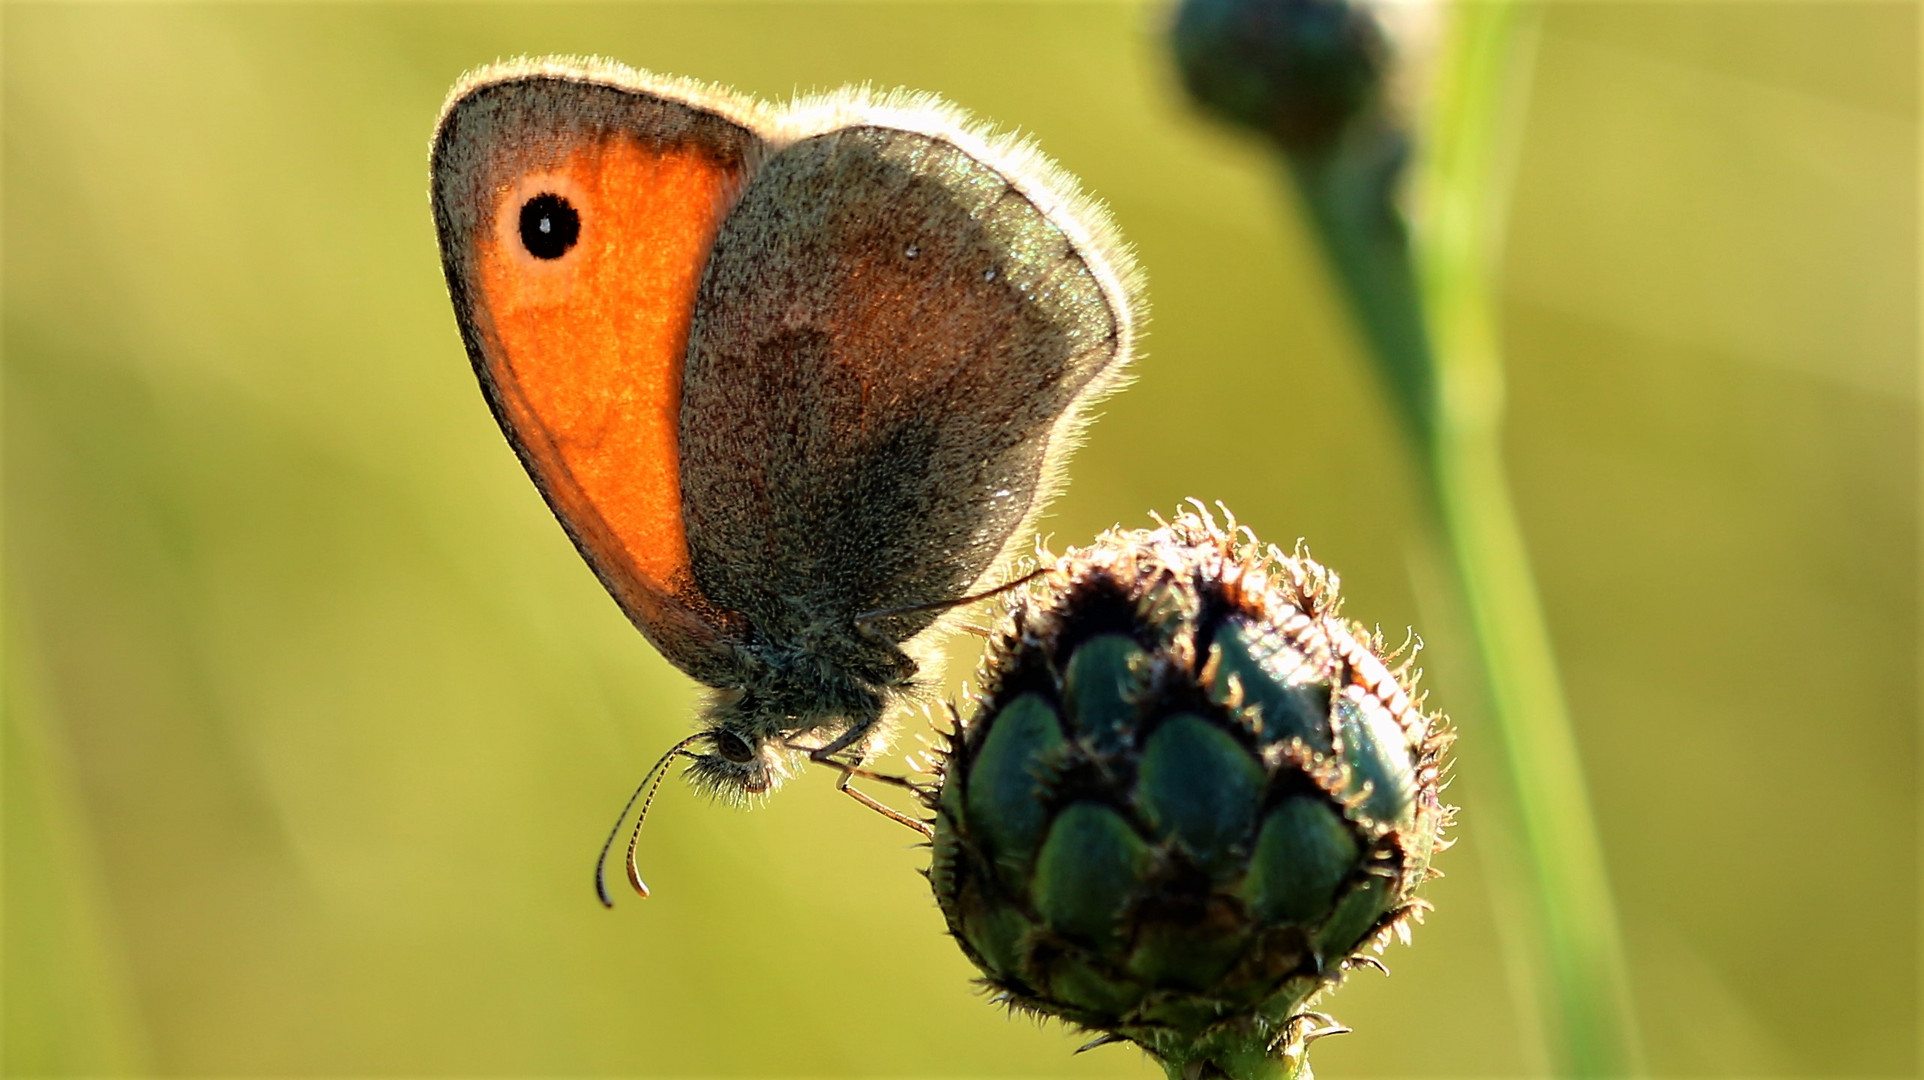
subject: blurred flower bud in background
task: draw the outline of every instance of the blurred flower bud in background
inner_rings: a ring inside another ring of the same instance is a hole
[[[1410,116],[1417,111],[1436,37],[1433,5],[1420,2],[1383,6],[1394,18],[1382,20],[1376,7],[1347,0],[1186,0],[1178,6],[1169,32],[1170,48],[1182,86],[1204,114],[1264,138],[1278,153],[1396,405],[1402,426],[1419,452],[1427,451],[1436,421],[1436,374],[1423,318],[1404,204],[1413,138]]]
[[[1343,0],[1191,0],[1179,7],[1170,38],[1181,77],[1189,94],[1223,118],[1260,131],[1291,151],[1316,152],[1327,149],[1355,117],[1373,107],[1380,95],[1389,58],[1383,31],[1368,11]]]
[[[1158,530],[1109,531],[1089,547],[1070,551],[1017,597],[983,664],[980,693],[950,741],[937,794],[931,881],[951,931],[1004,1003],[1143,1046],[1175,1076],[1304,1074],[1303,1045],[1328,1026],[1308,1005],[1425,910],[1416,895],[1452,811],[1438,800],[1449,736],[1441,716],[1424,713],[1408,658],[1392,669],[1378,636],[1339,616],[1338,578],[1302,553],[1288,557],[1233,524],[1186,512]]]

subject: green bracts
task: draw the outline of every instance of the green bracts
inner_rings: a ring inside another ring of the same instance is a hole
[[[1326,1019],[1306,1011],[1312,1000],[1424,909],[1415,896],[1451,811],[1437,800],[1448,731],[1413,698],[1407,666],[1387,667],[1377,637],[1338,616],[1337,578],[1304,555],[1286,556],[1236,527],[1190,513],[1155,531],[1110,531],[1089,548],[1071,551],[1018,596],[985,661],[976,706],[952,737],[936,792],[932,884],[951,931],[1005,1003],[1142,1045],[1178,1076],[1259,1076],[1300,1069],[1302,1042]]]

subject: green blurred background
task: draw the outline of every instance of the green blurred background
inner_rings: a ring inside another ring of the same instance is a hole
[[[1196,496],[1224,501],[1269,540],[1303,538],[1344,576],[1354,616],[1420,630],[1411,478],[1378,390],[1271,159],[1186,109],[1160,47],[1165,8],[1133,3],[4,5],[5,552],[4,1061],[8,1075],[1156,1075],[1130,1047],[1077,1056],[1065,1031],[1008,1019],[973,994],[902,831],[807,777],[751,815],[702,805],[671,784],[643,848],[655,899],[601,911],[588,889],[594,847],[641,769],[687,727],[695,692],[629,628],[546,513],[480,402],[446,303],[425,196],[427,137],[446,87],[469,66],[518,53],[592,52],[773,97],[860,80],[936,91],[1040,144],[1109,204],[1149,272],[1153,317],[1136,387],[1107,406],[1047,527],[1060,546]],[[1618,891],[1650,1069],[1663,1076],[1909,1076],[1918,1063],[1917,617],[1918,11],[1912,4],[1583,3],[1546,8],[1505,263],[1513,470]],[[1325,1077],[1520,1075],[1540,1068],[1530,1002],[1504,940],[1514,902],[1489,858],[1496,767],[1477,716],[1460,708],[1462,829],[1414,948],[1391,951],[1392,979],[1364,971],[1328,1004],[1359,1033],[1317,1045]],[[1451,707],[1451,645],[1431,640],[1433,702]]]

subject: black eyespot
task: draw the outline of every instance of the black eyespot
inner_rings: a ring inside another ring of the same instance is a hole
[[[521,209],[519,221],[520,236],[525,249],[536,258],[550,260],[559,258],[576,244],[580,231],[580,216],[567,200],[553,193],[543,193],[528,200]]]
[[[732,731],[724,730],[717,733],[714,738],[715,747],[722,757],[728,761],[739,764],[746,764],[754,759],[753,747],[742,736]]]

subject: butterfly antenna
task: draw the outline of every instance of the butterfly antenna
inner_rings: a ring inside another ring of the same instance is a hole
[[[995,597],[1025,585],[1041,577],[1052,569],[1053,565],[1045,565],[988,590],[979,593],[917,605],[872,611],[856,615],[853,621],[859,626],[878,619],[931,611],[944,611]]]
[[[686,754],[686,747],[704,735],[699,732],[676,743],[651,767],[626,803],[603,844],[595,867],[595,891],[602,905],[611,909],[614,905],[605,887],[605,861],[628,814],[638,800],[643,801],[627,851],[627,871],[630,883],[641,897],[647,898],[649,891],[640,877],[635,859],[635,851],[641,826],[666,773],[666,767],[675,757]]]

